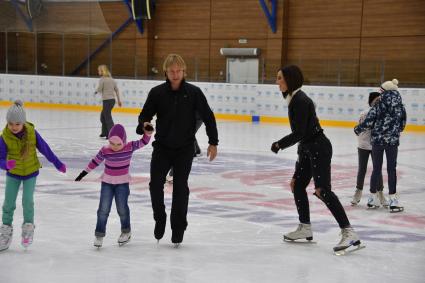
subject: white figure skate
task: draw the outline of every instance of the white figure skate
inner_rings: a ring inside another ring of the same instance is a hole
[[[393,195],[389,195],[390,202],[389,203],[390,212],[393,213],[400,212],[404,211],[404,207],[400,206],[399,200],[398,199],[398,195],[396,194],[391,194]]]
[[[11,243],[13,234],[13,228],[11,225],[7,225],[3,224],[0,228],[0,251],[3,251],[8,249]]]
[[[131,232],[127,232],[129,233],[121,233],[120,237],[118,239],[118,244],[121,246],[129,242],[131,238]]]
[[[341,229],[341,235],[342,237],[339,243],[333,248],[335,255],[344,255],[360,249],[365,248],[365,246],[361,245],[361,241],[356,233],[353,228],[349,227]]]
[[[380,201],[379,201],[377,193],[371,193],[369,197],[367,205],[368,207],[368,209],[376,209],[380,207]]]
[[[379,200],[381,205],[385,208],[388,208],[389,206],[389,204],[387,200],[384,195],[383,191],[379,191],[377,192],[378,198]]]
[[[95,237],[94,242],[94,246],[98,248],[102,247],[103,241],[103,237]]]
[[[310,242],[314,239],[313,238],[311,227],[311,224],[308,224],[300,223],[295,231],[290,232],[283,235],[283,240],[292,242],[293,241],[300,240],[304,239]]]
[[[362,190],[356,189],[355,193],[351,202],[352,206],[353,206],[357,205],[360,201],[362,196]]]
[[[22,226],[22,239],[21,243],[24,248],[26,248],[30,245],[31,245],[33,241],[34,229],[35,228],[34,224],[30,223],[24,223]]]

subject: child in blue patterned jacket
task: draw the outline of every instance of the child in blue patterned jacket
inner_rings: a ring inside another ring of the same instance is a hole
[[[398,89],[398,80],[394,79],[391,81],[387,81],[382,84],[380,89],[381,95],[380,99],[370,110],[364,121],[354,128],[354,132],[358,135],[367,129],[371,129],[372,158],[373,168],[371,179],[371,187],[378,187],[379,177],[382,171],[383,155],[385,150],[387,162],[387,166],[390,208],[390,212],[398,212],[403,211],[403,207],[400,205],[396,189],[397,178],[396,171],[397,158],[400,134],[404,130],[406,123],[406,110],[402,103],[402,99]]]

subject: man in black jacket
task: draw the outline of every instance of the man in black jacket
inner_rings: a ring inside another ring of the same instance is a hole
[[[214,115],[207,102],[206,98],[201,89],[185,81],[186,64],[178,54],[169,54],[164,62],[163,67],[166,77],[166,82],[151,89],[147,99],[139,116],[139,124],[136,131],[139,134],[143,134],[145,126],[152,120],[153,116],[157,115],[155,140],[153,144],[153,150],[150,170],[151,180],[149,185],[154,219],[156,223],[154,233],[155,237],[158,241],[164,236],[167,216],[165,210],[163,189],[166,176],[172,166],[174,169],[173,192],[170,220],[172,232],[172,242],[177,246],[182,242],[184,233],[187,226],[187,213],[189,194],[188,179],[192,166],[196,128],[196,117],[198,113],[205,125],[209,145],[206,153],[210,161],[214,160],[217,154],[218,136],[216,123]]]

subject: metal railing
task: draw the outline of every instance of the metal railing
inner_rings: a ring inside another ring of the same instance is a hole
[[[162,68],[162,58],[158,58],[147,66],[137,55],[137,48],[135,39],[117,43],[109,34],[93,35],[83,34],[12,32],[3,31],[0,35],[0,73],[70,76],[72,72],[78,65],[86,60],[86,65],[74,76],[97,77],[97,66],[101,64],[108,64],[115,78],[152,79],[164,79]],[[314,59],[301,59],[291,60],[285,64],[297,64],[304,72],[305,84],[316,85],[358,86],[375,86],[385,80],[397,78],[403,87],[425,87],[425,60],[389,60],[384,58],[376,60]],[[226,59],[222,56],[222,64],[215,64],[215,68],[211,68],[209,58],[190,57],[185,59],[188,66],[187,79],[191,81],[226,82]],[[259,83],[274,83],[277,72],[281,65],[280,61],[266,60],[260,56],[259,61]],[[90,59],[89,57],[100,45],[110,40],[95,57]],[[170,49],[170,53],[176,51]],[[217,69],[217,65],[223,66]]]

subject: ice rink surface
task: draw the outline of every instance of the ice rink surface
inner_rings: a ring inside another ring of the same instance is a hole
[[[276,155],[270,151],[270,144],[289,133],[289,127],[281,125],[218,121],[220,143],[216,160],[209,162],[206,157],[207,138],[203,126],[197,135],[204,155],[194,160],[189,185],[191,189],[188,218],[189,225],[182,244],[178,250],[172,246],[169,222],[163,239],[157,244],[153,236],[154,225],[148,188],[150,159],[152,148],[150,144],[134,154],[131,167],[132,177],[130,201],[132,236],[131,242],[121,247],[116,243],[121,230],[114,204],[110,215],[103,247],[99,249],[93,247],[94,232],[100,191],[100,177],[102,165],[77,184],[74,179],[106,141],[99,138],[100,130],[99,113],[94,112],[27,109],[27,119],[35,124],[38,131],[69,169],[65,175],[58,172],[44,157],[40,157],[43,165],[38,178],[35,196],[35,232],[33,245],[25,251],[20,244],[22,217],[21,193],[18,198],[14,221],[14,238],[9,250],[0,253],[0,282],[44,282],[233,282],[303,282],[350,283],[368,282],[425,283],[425,134],[403,133],[398,158],[398,192],[405,211],[401,213],[389,213],[386,209],[366,210],[370,171],[366,177],[365,191],[360,205],[355,207],[349,205],[355,189],[357,162],[357,140],[351,128],[325,128],[325,133],[331,140],[334,152],[332,165],[333,189],[345,207],[351,223],[367,248],[345,256],[335,256],[331,250],[340,238],[338,225],[325,206],[313,196],[312,185],[308,188],[315,244],[282,243],[282,234],[296,228],[298,220],[292,195],[288,186],[296,158],[296,145]],[[137,114],[123,114],[113,113],[114,120],[127,128],[128,141],[140,138],[135,133]],[[0,203],[4,198],[5,172],[0,173]],[[171,185],[165,185],[167,214],[170,210]],[[5,126],[6,108],[0,108],[0,118]],[[384,164],[384,181],[387,181]],[[388,193],[386,182],[384,190]]]

